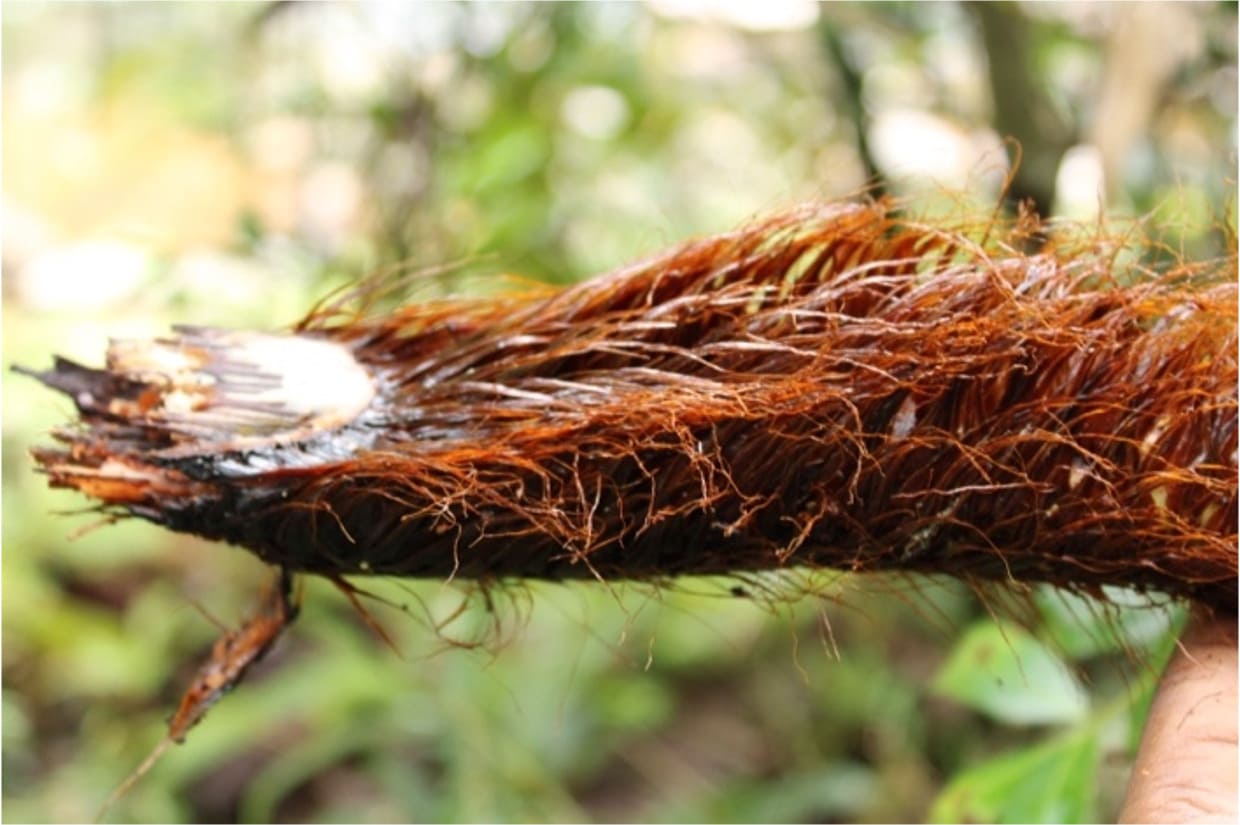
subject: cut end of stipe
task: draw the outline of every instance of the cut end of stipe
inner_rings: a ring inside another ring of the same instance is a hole
[[[297,447],[348,426],[366,411],[376,396],[376,384],[368,369],[357,361],[348,347],[318,337],[177,326],[174,336],[152,340],[121,340],[110,343],[105,369],[95,369],[58,357],[49,371],[13,368],[68,396],[80,411],[81,425],[57,430],[54,434],[68,449],[35,449],[33,455],[55,486],[75,488],[108,504],[141,505],[157,498],[185,498],[205,494],[194,468],[206,460],[234,476],[297,461],[278,461],[282,453],[301,454]],[[259,467],[248,460],[256,454],[268,457]]]

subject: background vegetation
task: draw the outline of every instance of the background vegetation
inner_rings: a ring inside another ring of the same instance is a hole
[[[1015,137],[1025,158],[1009,194],[1056,216],[1139,215],[1185,255],[1218,255],[1235,214],[1236,4],[831,4],[665,0],[644,4],[5,4],[3,26],[3,361],[47,365],[52,351],[97,364],[109,337],[158,335],[171,323],[275,326],[293,321],[328,288],[395,262],[414,268],[464,260],[460,272],[505,272],[565,283],[801,199],[844,196],[874,180],[930,210],[953,189],[979,210],[997,202]],[[272,656],[120,805],[116,817],[143,821],[916,820],[1082,821],[1114,818],[1154,675],[1167,653],[1179,610],[1100,606],[1038,591],[1017,606],[1033,630],[993,618],[988,604],[954,583],[853,580],[825,576],[772,579],[770,603],[729,597],[728,582],[685,581],[672,588],[532,585],[501,590],[491,604],[458,586],[374,584],[408,611],[378,610],[405,657],[383,647],[327,584],[309,583],[303,618]],[[3,784],[5,821],[83,821],[157,739],[181,689],[218,631],[195,605],[232,624],[250,607],[266,573],[248,554],[127,522],[66,538],[91,518],[56,515],[84,504],[33,475],[26,449],[71,415],[69,403],[5,372],[3,435]],[[431,627],[465,599],[470,608],[442,634],[487,642],[472,650],[447,645]]]

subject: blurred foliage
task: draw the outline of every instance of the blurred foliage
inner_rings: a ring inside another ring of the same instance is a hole
[[[1235,237],[1236,19],[1235,4],[1019,4],[986,13],[968,4],[812,4],[790,0],[730,5],[667,0],[649,4],[5,4],[3,22],[5,363],[46,364],[52,351],[96,363],[109,337],[156,336],[171,322],[267,326],[290,323],[327,290],[371,271],[447,271],[415,282],[417,291],[495,289],[497,272],[565,283],[801,199],[846,196],[873,182],[927,209],[989,210],[1002,193],[1049,203],[1056,216],[1137,215],[1177,255],[1217,256]],[[1087,821],[1114,817],[1152,688],[1181,617],[1178,609],[1098,602],[1037,590],[992,619],[999,594],[982,604],[960,584],[899,580],[870,583],[822,575],[774,578],[747,598],[733,598],[730,582],[509,587],[484,594],[459,584],[363,582],[399,608],[374,608],[405,656],[386,650],[329,585],[310,582],[303,617],[275,652],[122,802],[113,816],[142,821],[519,821],[542,820],[741,821]],[[251,606],[265,573],[250,555],[132,523],[102,526],[69,542],[66,534],[92,517],[59,515],[85,504],[34,476],[25,450],[70,416],[70,404],[5,373],[3,436],[3,757],[5,821],[84,821],[157,739],[181,689],[218,631],[202,612],[232,624]],[[1017,138],[1039,191],[1003,187],[1015,144]]]

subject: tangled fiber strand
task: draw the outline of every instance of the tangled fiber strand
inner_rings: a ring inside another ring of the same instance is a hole
[[[995,240],[980,246],[963,230],[907,221],[887,202],[809,205],[726,234],[687,243],[652,259],[557,292],[432,301],[381,314],[318,308],[287,336],[332,343],[362,368],[370,388],[360,404],[311,417],[290,401],[292,375],[220,330],[180,328],[176,337],[147,346],[114,342],[106,371],[61,361],[38,378],[75,398],[81,425],[56,433],[66,447],[33,453],[53,485],[79,488],[114,511],[245,547],[280,568],[334,576],[364,574],[449,578],[646,579],[809,566],[864,572],[891,570],[949,574],[972,581],[1046,582],[1091,593],[1108,584],[1159,590],[1234,612],[1237,580],[1237,286],[1235,257],[1155,274],[1117,269],[1111,254],[1073,246],[1025,255]],[[331,382],[334,369],[324,366],[313,381]]]

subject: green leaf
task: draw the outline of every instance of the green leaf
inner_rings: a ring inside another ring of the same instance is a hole
[[[996,720],[1013,724],[1041,724],[1074,722],[1084,717],[1088,704],[1086,694],[1063,662],[1027,632],[1014,625],[986,621],[973,625],[958,644],[934,680],[933,690],[983,713]]]
[[[1071,659],[1080,660],[1112,652],[1147,648],[1164,636],[1181,608],[1161,597],[1153,597],[1117,588],[1105,588],[1107,599],[1100,600],[1047,586],[1037,589],[1035,600],[1044,623],[1042,632],[1053,648]]]
[[[930,822],[1086,822],[1095,820],[1096,777],[1099,752],[1093,733],[1086,731],[1076,735],[1057,739],[998,757],[957,775],[933,803],[929,815]]]

